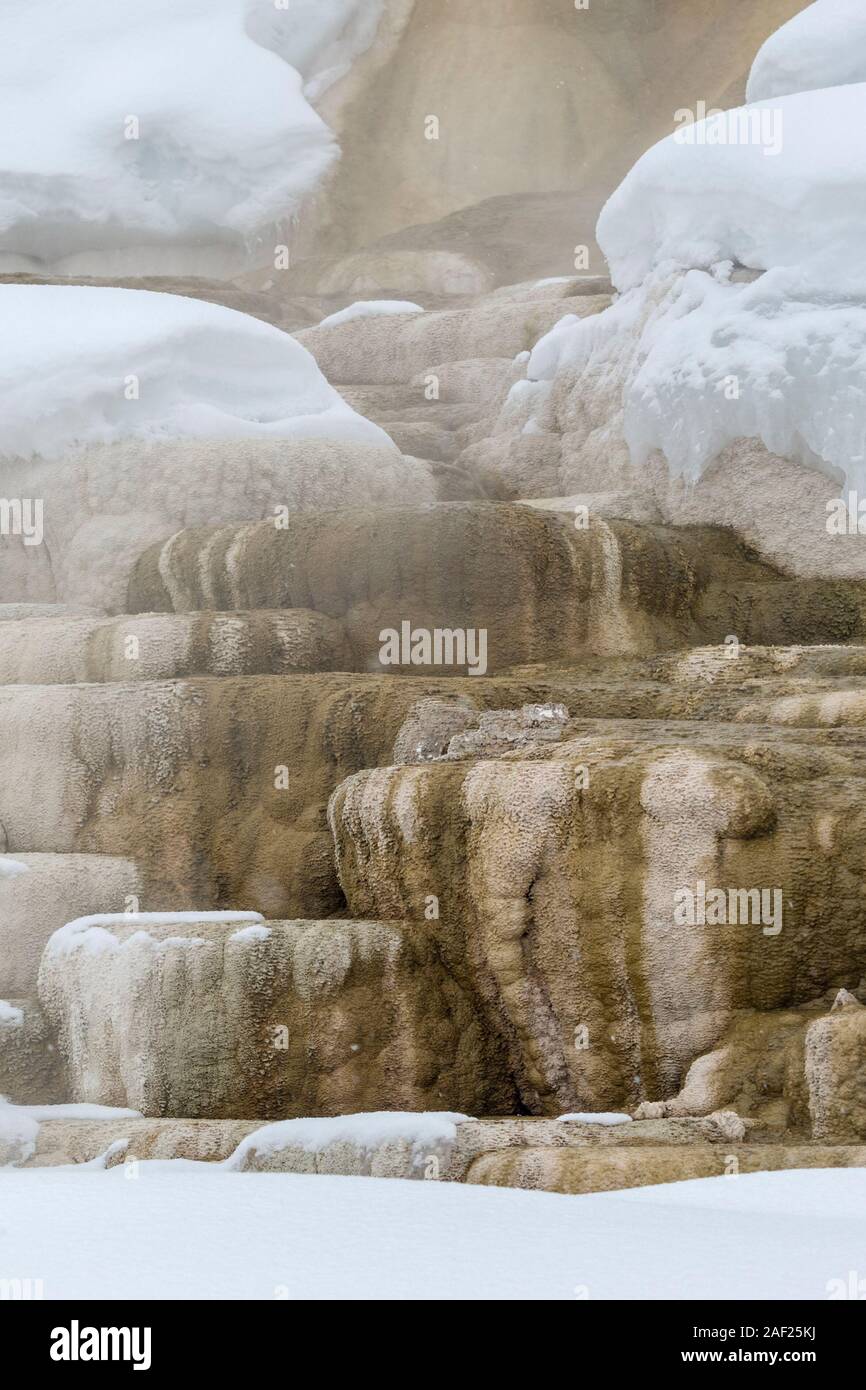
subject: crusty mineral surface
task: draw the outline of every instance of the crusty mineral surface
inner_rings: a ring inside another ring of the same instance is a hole
[[[529,356],[564,317],[592,337],[614,295],[591,235],[596,209],[634,157],[671,123],[669,83],[692,101],[695,54],[707,98],[733,105],[758,42],[801,5],[775,0],[724,26],[711,0],[617,0],[576,16],[571,0],[387,0],[376,42],[318,103],[344,147],[344,160],[298,228],[290,270],[221,281],[178,275],[121,283],[220,302],[294,332],[377,442],[292,438],[126,439],[69,450],[62,458],[0,460],[0,494],[45,498],[44,543],[0,537],[0,1095],[19,1106],[1,1162],[111,1166],[156,1157],[222,1162],[234,1170],[356,1174],[584,1192],[728,1173],[866,1164],[866,540],[825,528],[829,478],[744,438],[725,449],[694,486],[674,478],[658,453],[636,468],[626,444],[621,395],[629,350],[540,381]],[[502,115],[501,83],[515,65],[545,72],[541,104]],[[421,310],[323,319],[369,297],[417,301]],[[634,55],[666,69],[665,91],[635,101]],[[419,133],[430,110],[460,139],[431,141],[419,176]],[[40,1111],[57,1102],[113,1107],[118,1113]],[[614,27],[623,70],[605,63]],[[576,270],[575,241],[585,241],[590,262]]]

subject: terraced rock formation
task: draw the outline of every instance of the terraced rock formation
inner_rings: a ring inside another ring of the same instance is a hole
[[[866,1105],[862,1092],[866,911],[863,894],[866,588],[860,581],[787,574],[728,528],[666,523],[644,496],[587,491],[581,499],[501,500],[516,488],[510,462],[473,445],[520,372],[518,357],[564,308],[592,314],[604,298],[561,286],[512,288],[471,306],[390,321],[367,319],[303,335],[329,377],[399,445],[429,492],[323,510],[318,494],[282,515],[173,527],[88,572],[88,607],[27,601],[23,581],[0,612],[0,821],[3,851],[25,870],[0,880],[0,1091],[20,1103],[75,1102],[135,1109],[145,1118],[50,1120],[12,1157],[30,1163],[182,1155],[298,1171],[366,1172],[583,1191],[727,1171],[866,1161]],[[298,1141],[282,1122],[390,1111],[403,1139]],[[419,1111],[453,1112],[455,1139],[443,1148],[406,1139]],[[280,445],[304,469],[338,445]],[[256,446],[220,444],[224,471]],[[259,912],[261,921],[201,920],[206,912]]]

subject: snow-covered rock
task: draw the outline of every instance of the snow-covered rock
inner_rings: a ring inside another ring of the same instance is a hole
[[[322,319],[318,327],[333,326],[356,319],[368,317],[420,313],[424,312],[423,307],[411,301],[366,300],[368,301],[358,301]]]
[[[14,879],[27,872],[27,865],[17,860],[5,856],[0,858],[0,879]]]
[[[335,1173],[409,1179],[441,1178],[448,1176],[457,1140],[457,1128],[469,1117],[459,1113],[382,1111],[340,1116],[290,1119],[260,1128],[244,1138],[225,1165],[232,1170]]]
[[[641,158],[603,208],[597,234],[620,295],[606,311],[589,317],[566,315],[534,346],[524,378],[513,385],[487,442],[538,462],[538,492],[637,494],[656,505],[662,518],[680,524],[734,525],[771,560],[799,573],[866,576],[866,551],[854,517],[853,539],[841,543],[826,523],[844,483],[857,495],[866,489],[866,416],[862,404],[866,363],[866,275],[862,253],[862,228],[866,211],[866,80],[866,14],[850,30],[851,62],[834,69],[828,54],[841,51],[842,17],[851,5],[818,3],[766,47],[788,55],[792,83],[817,88],[825,78],[841,85],[780,94],[696,121],[678,112],[679,128]],[[822,47],[815,26],[832,19]]]
[[[770,37],[760,50],[752,68],[747,88],[747,99],[751,102],[821,88],[866,81],[866,7],[861,0],[817,0]]]
[[[760,102],[683,126],[644,154],[609,200],[599,218],[597,234],[616,287],[622,291],[638,286],[652,270],[671,260],[683,268],[708,268],[727,259],[759,271],[816,260],[831,285],[862,265],[861,227],[866,209],[866,82]]]
[[[0,1167],[21,1163],[27,1159],[34,1151],[38,1132],[38,1121],[31,1116],[26,1108],[10,1104],[4,1097],[0,1095]]]
[[[29,527],[6,536],[0,557],[0,586],[7,601],[68,601],[101,608],[123,606],[127,573],[142,550],[185,526],[273,518],[278,510],[429,500],[434,492],[426,465],[406,462],[382,429],[355,413],[327,382],[311,356],[290,334],[226,307],[177,296],[107,287],[0,285],[0,496],[19,500]]]

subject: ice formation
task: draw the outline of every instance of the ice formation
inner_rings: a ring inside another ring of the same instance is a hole
[[[338,154],[337,141],[304,95],[305,73],[309,92],[335,78],[374,37],[381,0],[309,0],[282,10],[264,0],[152,0],[145,5],[118,5],[115,0],[83,0],[72,6],[60,0],[0,0],[0,269],[11,270],[43,266],[80,273],[225,273],[257,255],[329,169]]]

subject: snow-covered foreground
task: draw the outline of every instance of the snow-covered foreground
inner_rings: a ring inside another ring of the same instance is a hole
[[[858,1170],[801,1171],[708,1179],[624,1192],[575,1197],[442,1183],[278,1174],[238,1174],[221,1167],[173,1161],[144,1163],[103,1172],[65,1168],[0,1171],[0,1278],[43,1279],[46,1298],[245,1299],[501,1299],[770,1298],[823,1299],[849,1283],[851,1271],[866,1271],[866,1172]]]

